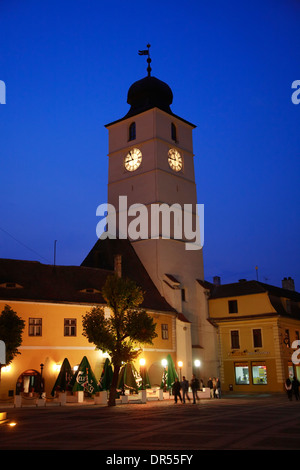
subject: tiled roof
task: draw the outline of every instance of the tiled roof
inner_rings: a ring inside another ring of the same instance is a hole
[[[160,294],[139,258],[128,239],[112,239],[108,238],[104,240],[98,240],[83,262],[81,266],[110,270],[114,270],[115,255],[121,255],[122,259],[121,263],[122,267],[122,276],[127,277],[137,283],[144,290],[144,306],[150,309],[177,313]]]

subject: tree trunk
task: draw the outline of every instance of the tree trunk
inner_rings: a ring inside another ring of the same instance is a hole
[[[117,387],[120,365],[115,365],[114,367],[114,371],[109,395],[108,406],[115,406],[115,401],[117,393]]]

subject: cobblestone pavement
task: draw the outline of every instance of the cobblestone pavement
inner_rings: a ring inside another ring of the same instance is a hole
[[[0,411],[6,411],[8,420],[0,425],[0,450],[89,450],[122,451],[129,450],[133,452],[144,450],[153,451],[169,451],[188,452],[207,450],[300,450],[300,401],[289,402],[285,396],[261,396],[256,397],[226,397],[221,399],[203,400],[195,405],[189,403],[176,405],[171,399],[161,402],[149,402],[145,404],[129,404],[112,407],[89,404],[69,404],[65,406],[47,406],[42,408],[25,406],[22,408],[0,407]],[[15,426],[8,426],[12,421],[16,422]]]

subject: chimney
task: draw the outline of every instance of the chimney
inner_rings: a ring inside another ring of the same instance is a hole
[[[213,279],[213,283],[216,287],[217,286],[221,285],[221,278],[218,276],[214,276]]]
[[[286,278],[286,276],[282,281],[282,288],[293,291],[295,291],[295,287],[294,280],[290,277]]]
[[[117,275],[119,277],[123,276],[122,275],[122,255],[119,254],[114,256],[114,271]]]

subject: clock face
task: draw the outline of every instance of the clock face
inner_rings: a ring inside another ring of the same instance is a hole
[[[175,149],[170,149],[168,153],[168,161],[171,168],[175,171],[179,171],[182,169],[183,165],[183,159],[180,153]]]
[[[142,159],[142,154],[140,150],[136,148],[134,148],[129,151],[124,160],[124,163],[126,170],[130,171],[134,171],[140,166]]]

